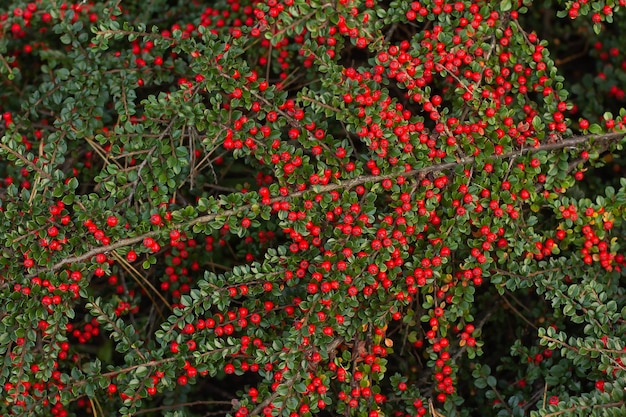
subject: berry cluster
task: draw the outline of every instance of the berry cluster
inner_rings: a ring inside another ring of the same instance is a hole
[[[340,0],[333,5],[305,0],[228,0],[207,7],[196,1],[165,6],[165,2],[62,2],[39,0],[0,10],[0,123],[1,226],[0,290],[4,300],[0,349],[6,354],[0,415],[132,415],[187,407],[189,413],[305,417],[314,414],[394,416],[489,413],[496,409],[519,416],[532,407],[551,413],[574,409],[579,397],[609,408],[608,395],[623,395],[624,294],[619,285],[625,266],[621,240],[626,183],[599,184],[594,169],[622,145],[625,111],[600,106],[623,101],[621,41],[595,42],[590,53],[605,67],[592,81],[602,87],[605,98],[582,102],[585,80],[572,86],[560,74],[547,43],[536,34],[529,2]],[[610,23],[621,5],[578,0],[567,4],[570,18],[591,14],[586,29]]]

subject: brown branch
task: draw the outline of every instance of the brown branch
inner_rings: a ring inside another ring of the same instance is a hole
[[[49,180],[52,180],[52,176],[44,171],[40,168],[33,162],[29,160],[24,156],[9,147],[5,143],[0,143],[0,147],[7,152],[19,159],[27,165],[33,169],[43,177]]]
[[[130,246],[143,241],[147,237],[156,237],[161,231],[151,231],[139,236],[123,239],[122,239],[112,244],[94,248],[83,254],[78,256],[74,256],[61,260],[49,268],[39,270],[27,277],[30,278],[47,271],[53,272],[61,269],[64,265],[84,262],[101,253],[106,253],[119,248]]]
[[[249,415],[253,417],[260,414],[260,412],[274,400],[280,394],[276,390],[273,394],[268,397],[256,407],[252,411]],[[300,377],[300,372],[298,372],[291,378],[284,383],[289,386],[294,384],[296,380]]]
[[[131,36],[131,35],[156,39],[163,39],[174,40],[171,38],[165,38],[159,33],[142,32],[125,30],[101,30],[93,32],[97,36],[101,36],[106,38],[110,38],[116,35]]]
[[[341,112],[342,110],[331,106],[314,99],[307,96],[301,96],[300,99],[310,102],[319,106],[325,108],[334,112],[337,113]]]
[[[172,307],[163,295],[154,287],[152,283],[140,274],[133,265],[132,265],[124,258],[120,256],[117,252],[114,251],[110,253],[122,267],[125,271],[126,270],[148,296],[151,300],[157,309],[160,315],[162,315],[161,310],[150,292],[147,287],[149,287],[152,291],[171,312]]]
[[[509,308],[519,317],[530,326],[536,330],[538,329],[537,326],[528,319],[516,308],[512,305],[504,295],[500,295],[500,296],[504,301]]]
[[[620,355],[624,353],[624,350],[609,349],[605,349],[589,347],[582,347],[583,351],[596,352],[602,354],[607,354],[611,353],[616,355]],[[578,353],[579,349],[578,348],[560,340],[544,335],[545,336],[540,336],[540,338],[559,345],[564,348],[571,350]],[[621,369],[626,369],[626,367],[620,365],[618,362],[614,361],[618,367],[623,368]]]
[[[107,378],[113,378],[121,374],[127,374],[141,367],[145,367],[156,368],[161,365],[167,363],[179,360],[180,358],[175,356],[157,360],[151,360],[147,362],[137,364],[124,368],[100,374],[99,376]],[[202,353],[198,358],[200,358],[232,349],[232,347],[225,347]],[[73,380],[72,384],[68,385],[68,389],[74,386],[82,386],[90,382],[88,378],[81,380]],[[186,359],[192,357],[189,355],[183,357]]]
[[[433,172],[451,169],[459,165],[473,164],[477,159],[472,156],[467,156],[456,161],[436,164],[403,172],[396,172],[380,175],[364,175],[338,183],[312,187],[306,190],[295,192],[286,196],[276,197],[270,200],[269,206],[276,202],[281,202],[296,199],[312,191],[321,194],[340,189],[350,189],[368,183],[377,183],[387,179],[402,177],[415,177]],[[626,133],[608,133],[598,136],[590,135],[576,136],[554,143],[548,143],[533,147],[527,148],[489,157],[496,159],[507,159],[522,156],[528,153],[557,150],[567,148],[574,148],[578,145],[594,140],[603,142],[615,140],[625,137]],[[28,279],[46,271],[53,272],[68,264],[84,262],[96,255],[141,242],[147,237],[154,237],[161,233],[161,230],[147,232],[141,235],[120,240],[112,244],[94,248],[83,254],[63,259],[49,268],[39,270],[35,273],[28,275]],[[188,222],[189,227],[199,224],[206,224],[220,217],[227,217],[250,209],[251,205],[247,204],[236,208],[209,214],[196,218]],[[170,227],[177,230],[186,224],[174,224]]]
[[[619,401],[617,402],[584,406],[586,405],[578,405],[565,409],[550,413],[543,416],[546,417],[553,417],[561,415],[573,411],[577,411],[585,409],[611,408],[624,406],[626,403],[623,401]]]

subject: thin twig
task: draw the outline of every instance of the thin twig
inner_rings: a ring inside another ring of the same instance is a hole
[[[40,168],[33,162],[29,160],[24,156],[9,147],[5,143],[0,143],[0,148],[4,150],[19,159],[38,173],[43,177],[49,180],[52,180],[52,176],[44,171]]]
[[[538,329],[537,326],[528,319],[516,308],[512,305],[504,295],[501,295],[501,297],[509,308],[519,317],[530,326],[536,330]]]
[[[135,267],[129,263],[126,259],[119,255],[116,251],[112,251],[111,254],[115,259],[131,276],[137,283],[145,292],[151,300],[156,305],[160,315],[162,315],[161,311],[151,294],[145,286],[149,287],[152,291],[171,312],[172,307],[161,293],[154,287],[150,281],[149,281],[137,271]]]

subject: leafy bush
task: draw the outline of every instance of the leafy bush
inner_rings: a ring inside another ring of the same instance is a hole
[[[335,416],[507,416],[624,415],[626,316],[623,245],[626,186],[618,156],[624,141],[624,82],[626,71],[620,1],[533,2],[523,1],[227,0],[205,5],[198,1],[128,1],[76,2],[11,0],[0,8],[0,149],[1,332],[0,415]]]

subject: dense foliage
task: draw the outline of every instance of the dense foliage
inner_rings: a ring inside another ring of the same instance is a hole
[[[1,415],[324,416],[513,416],[622,415],[626,414],[624,250],[626,187],[618,154],[624,142],[626,52],[624,1],[319,0],[119,1],[6,0],[0,6],[0,289]]]

